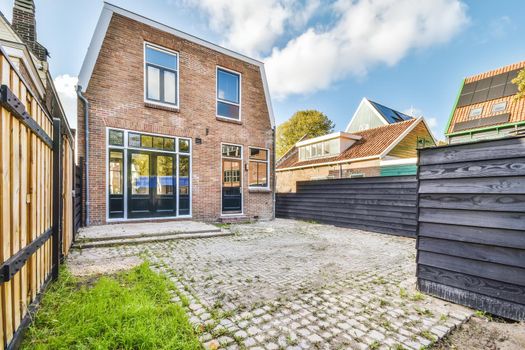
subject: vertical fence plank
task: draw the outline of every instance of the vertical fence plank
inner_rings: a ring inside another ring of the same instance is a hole
[[[20,249],[20,219],[19,215],[20,199],[20,124],[19,120],[15,118],[11,118],[11,255],[16,254]],[[20,305],[21,305],[20,282],[20,271],[13,277],[13,288],[12,292],[13,298],[13,318],[14,330],[19,327],[21,320]],[[19,81],[17,75],[12,75],[11,82],[11,88],[15,95],[19,98]]]
[[[20,249],[25,248],[27,244],[28,232],[28,205],[27,201],[28,189],[28,155],[27,128],[21,123],[20,130],[20,206],[19,210],[20,222]],[[21,277],[21,314],[24,314],[28,304],[28,286],[27,261],[20,271]],[[31,111],[30,107],[27,100],[27,92],[25,86],[21,83],[20,90],[20,100],[24,103],[26,110]]]
[[[1,170],[1,175],[0,179],[1,183],[1,215],[2,219],[0,223],[1,227],[2,247],[2,261],[6,261],[11,255],[11,219],[10,215],[11,207],[11,202],[10,181],[11,177],[10,170],[10,151],[11,144],[10,140],[11,132],[11,115],[6,109],[2,108],[1,123],[0,127],[1,131]],[[12,290],[12,280],[1,284],[3,315],[3,321],[5,329],[4,334],[4,340],[6,343],[12,338],[13,332],[12,307],[11,288]],[[5,57],[1,57],[1,83],[10,86],[10,67]]]

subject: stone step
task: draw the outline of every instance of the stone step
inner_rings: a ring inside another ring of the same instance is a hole
[[[149,243],[161,242],[173,240],[208,238],[221,237],[233,235],[233,233],[219,230],[220,231],[193,233],[187,233],[165,234],[153,236],[151,235],[132,238],[104,239],[88,241],[78,241],[73,244],[73,248],[81,249],[103,247],[109,247],[121,245],[131,245]]]
[[[115,240],[129,239],[150,238],[160,238],[168,236],[172,236],[184,234],[191,234],[214,233],[220,233],[222,229],[218,228],[210,228],[201,230],[179,231],[176,230],[153,233],[135,233],[119,234],[99,236],[87,237],[83,237],[79,240],[85,243],[90,242],[110,241]]]

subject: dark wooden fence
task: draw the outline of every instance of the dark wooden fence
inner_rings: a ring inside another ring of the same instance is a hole
[[[415,176],[395,176],[391,177],[374,177],[322,180],[297,182],[297,193],[276,193],[276,216],[280,218],[289,218],[305,220],[313,220],[338,226],[347,227],[410,237],[416,237],[416,215],[417,181]]]
[[[420,150],[419,184],[419,223],[417,245],[418,250],[417,265],[418,288],[422,291],[441,298],[512,319],[525,320],[525,138],[521,137]]]

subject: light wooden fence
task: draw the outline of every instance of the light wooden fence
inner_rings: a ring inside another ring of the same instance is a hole
[[[2,263],[0,271],[0,306],[1,310],[0,325],[0,349],[16,347],[21,338],[21,334],[30,320],[30,312],[38,303],[39,296],[52,278],[58,276],[58,264],[61,254],[67,254],[73,235],[72,196],[74,156],[73,141],[70,130],[58,120],[53,120],[39,103],[6,55],[2,50],[0,54],[0,112],[0,259]],[[65,166],[57,172],[61,162]],[[59,210],[63,207],[63,215]],[[60,177],[62,170],[64,176]]]

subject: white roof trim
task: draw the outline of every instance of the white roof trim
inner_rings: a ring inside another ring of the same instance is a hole
[[[361,101],[354,113],[352,117],[345,130],[347,133],[349,129],[359,110],[362,108],[363,104],[365,104],[371,108],[374,113],[378,116],[383,123],[385,125],[389,124],[388,122],[370,102],[365,96]]]
[[[413,157],[415,158],[409,158],[389,159],[382,159],[380,162],[380,166],[384,166],[401,165],[416,165],[417,163],[417,157]]]
[[[389,152],[396,146],[422,121],[423,121],[424,124],[424,118],[422,117],[417,117],[410,127],[407,128],[402,134],[397,137],[395,141],[390,144],[381,155],[381,159],[388,155]],[[427,128],[428,130],[428,125]]]
[[[272,128],[275,128],[275,121],[263,62],[254,59],[212,43],[158,22],[138,14],[105,2],[102,11],[86,55],[79,75],[79,84],[84,92],[86,91],[98,57],[101,48],[113,14],[115,13],[160,30],[226,55],[259,67]]]
[[[20,44],[24,46],[24,49],[12,47],[7,44],[3,44],[2,46],[5,51],[9,56],[14,57],[20,59],[26,68],[32,81],[33,81],[38,93],[41,99],[44,95],[44,86],[32,59],[30,57],[30,62],[27,58],[30,53],[27,49],[24,44]]]

